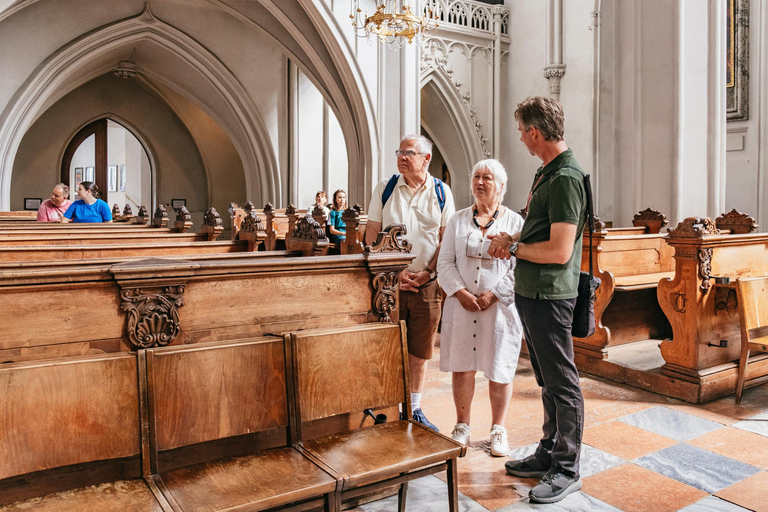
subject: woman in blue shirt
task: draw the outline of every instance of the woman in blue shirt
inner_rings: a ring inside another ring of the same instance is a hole
[[[78,200],[72,203],[66,211],[61,219],[62,223],[74,222],[77,223],[89,223],[112,222],[112,217],[110,209],[107,203],[99,198],[98,188],[95,183],[88,181],[84,181],[78,185],[77,194]]]
[[[328,221],[328,238],[331,243],[338,244],[345,240],[345,236],[346,226],[342,219],[343,212],[346,208],[346,192],[340,189],[333,193],[333,202]]]

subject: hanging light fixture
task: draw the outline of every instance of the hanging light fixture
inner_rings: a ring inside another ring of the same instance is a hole
[[[410,45],[418,34],[425,38],[431,35],[437,27],[436,17],[431,9],[426,10],[424,17],[414,14],[409,0],[375,0],[376,10],[370,17],[366,11],[364,15],[359,7],[360,0],[354,0],[354,12],[349,16],[353,21],[353,26],[358,37],[369,38],[373,36],[377,37],[381,43],[387,43],[390,47],[401,48],[407,41]]]

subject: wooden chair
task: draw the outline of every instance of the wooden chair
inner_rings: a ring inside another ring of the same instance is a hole
[[[42,362],[14,363],[0,366],[0,509],[4,512],[28,510],[39,512],[60,512],[66,510],[89,512],[161,512],[166,509],[141,476],[140,395],[137,383],[137,359],[135,353],[81,356]]]
[[[736,393],[736,403],[740,404],[747,373],[748,360],[751,350],[768,351],[768,277],[761,277],[757,278],[740,278],[736,279],[737,287],[737,295],[741,333],[741,351],[738,370]]]
[[[146,361],[150,418],[149,422],[151,465],[148,472],[174,510],[193,511],[288,510],[292,511],[324,509],[334,511],[332,497],[338,482],[291,446],[292,381],[286,377],[291,366],[290,353],[279,336],[230,342],[217,342],[146,350]]]
[[[291,340],[294,357],[297,438],[301,449],[343,483],[335,495],[336,507],[341,508],[341,501],[376,492],[388,487],[399,486],[399,511],[405,510],[407,482],[419,477],[443,471],[447,472],[449,507],[451,512],[458,511],[457,458],[465,454],[466,448],[447,437],[430,430],[412,420],[408,380],[408,357],[404,324],[397,325],[387,324],[365,324],[348,328],[308,330],[286,334],[286,340]],[[385,423],[373,424],[373,419],[366,419],[366,409],[378,412],[385,409],[391,416]],[[399,420],[398,406],[404,410],[406,419]]]

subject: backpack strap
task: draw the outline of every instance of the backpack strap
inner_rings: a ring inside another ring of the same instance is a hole
[[[433,177],[435,185],[435,188],[439,205],[441,212],[443,211],[445,204],[445,194],[442,181],[436,177]]]
[[[383,192],[382,197],[382,209],[386,203],[391,196],[394,190],[398,180],[400,176],[399,174],[394,174],[389,180]]]

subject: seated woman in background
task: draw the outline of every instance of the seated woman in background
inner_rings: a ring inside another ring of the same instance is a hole
[[[85,181],[78,185],[77,194],[78,200],[72,203],[66,211],[61,219],[62,223],[74,222],[77,223],[89,223],[112,222],[112,217],[110,209],[107,203],[99,198],[98,188],[94,182]]]
[[[333,193],[333,203],[328,222],[328,238],[331,243],[338,244],[345,240],[345,236],[346,226],[342,219],[342,215],[347,206],[346,196],[346,192],[340,189]]]
[[[507,175],[503,166],[496,160],[489,159],[478,162],[471,173],[471,190],[475,200],[474,205],[455,213],[450,219],[445,229],[437,265],[440,284],[447,296],[442,319],[440,354],[440,370],[452,373],[452,388],[457,417],[457,422],[452,434],[453,439],[465,445],[470,441],[470,414],[475,388],[475,372],[481,370],[489,381],[489,391],[492,425],[490,433],[491,455],[506,456],[509,450],[505,420],[512,393],[512,383],[521,347],[522,325],[514,303],[514,268],[516,259],[505,260],[490,257],[487,252],[490,244],[489,235],[519,232],[523,224],[522,216],[501,205],[506,190]]]
[[[327,202],[327,195],[325,191],[319,190],[316,194],[315,203],[309,206],[307,210],[307,215],[312,215],[313,209],[317,206],[323,209],[326,219],[329,215],[329,208],[326,206]]]

